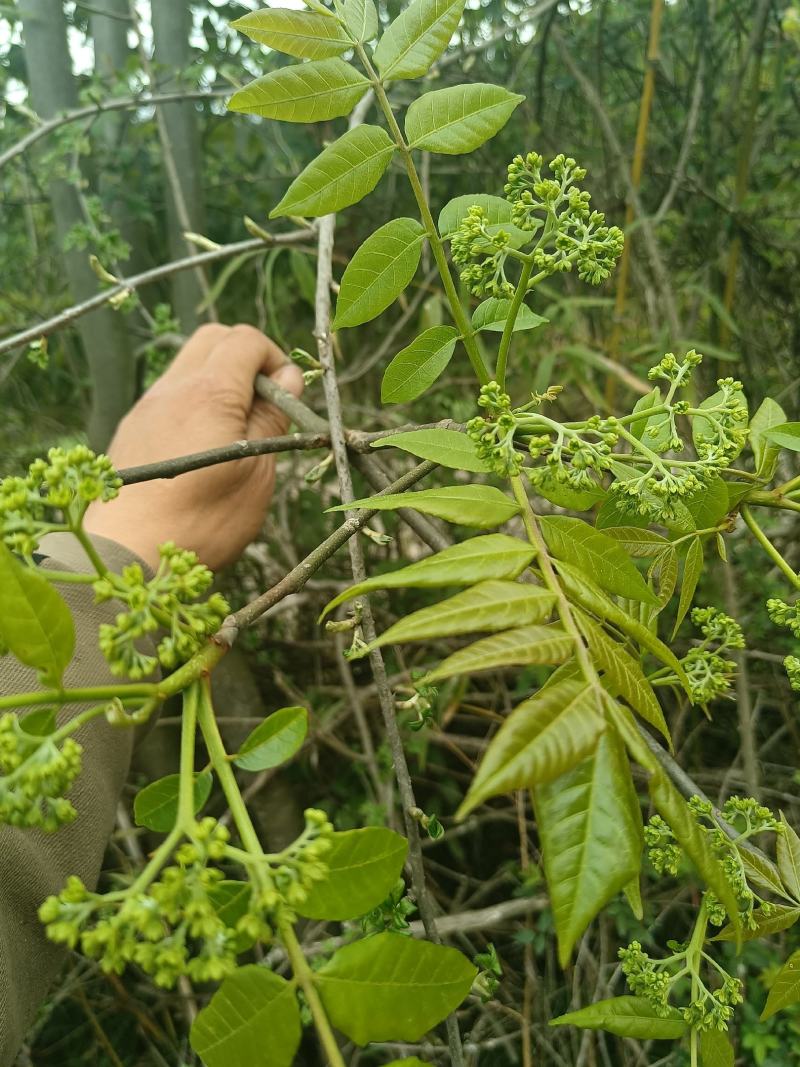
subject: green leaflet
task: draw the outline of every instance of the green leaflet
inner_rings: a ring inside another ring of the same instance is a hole
[[[575,943],[602,908],[636,876],[640,870],[643,835],[639,805],[633,785],[624,745],[617,731],[609,725],[599,739],[594,754],[551,782],[534,786],[533,799],[542,848],[543,860],[559,947],[559,960],[563,968],[568,963]]]
[[[43,684],[55,688],[60,687],[64,671],[72,659],[75,643],[75,629],[70,611],[66,603],[49,582],[37,571],[18,562],[6,546],[0,541],[0,645],[4,644],[21,663],[38,671]]]
[[[604,1030],[613,1034],[638,1040],[678,1040],[688,1032],[688,1027],[676,1009],[670,1008],[667,1017],[657,1015],[655,1009],[646,999],[630,996],[623,996],[597,1002],[587,1007],[561,1016],[550,1021],[550,1026],[574,1025],[585,1029]]]
[[[719,476],[713,476],[706,485],[685,502],[686,507],[693,519],[698,530],[713,528],[726,516],[729,510],[729,496],[726,484]]]
[[[167,833],[172,830],[177,820],[180,778],[180,774],[171,774],[149,784],[138,792],[134,800],[134,820],[137,826],[141,826],[156,832]],[[214,779],[210,773],[194,775],[194,814],[199,813],[208,799]]]
[[[673,638],[678,631],[687,613],[691,607],[702,570],[704,560],[701,539],[697,537],[691,540],[689,546],[684,564],[683,577],[675,624],[673,631]]]
[[[513,710],[491,742],[475,775],[466,798],[457,812],[457,818],[462,819],[476,807],[490,797],[547,782],[562,775],[592,753],[606,724],[598,712],[596,698],[592,687],[584,679],[569,678],[541,690]]]
[[[385,1066],[387,1067],[432,1067],[427,1061],[423,1061],[415,1056],[399,1060],[395,1060]]]
[[[246,1064],[250,1067],[290,1067],[300,1042],[301,1032],[300,1014],[293,986],[289,982],[263,967],[250,965],[241,968],[226,978],[209,1003],[196,1017],[190,1033],[190,1045],[202,1059],[206,1067],[229,1067],[233,1064]]]
[[[712,852],[706,836],[691,813],[686,803],[662,769],[658,768],[652,775],[649,784],[651,798],[657,811],[669,825],[678,842],[690,859],[707,885],[714,893],[725,908],[731,920],[737,939],[741,936],[741,926],[738,903],[719,861]]]
[[[368,80],[349,64],[339,58],[330,58],[276,69],[250,83],[233,94],[228,103],[229,110],[268,118],[294,122],[318,122],[348,115],[370,86]]]
[[[785,830],[777,836],[777,856],[778,866],[784,886],[795,900],[800,901],[800,838],[781,812],[781,823]]]
[[[535,664],[550,665],[559,665],[567,659],[574,647],[572,638],[557,624],[534,625],[507,630],[499,634],[479,640],[451,655],[420,680],[420,684],[427,684],[461,674],[471,674],[479,671],[510,666],[523,666]]]
[[[661,733],[672,747],[670,733],[660,705],[650,684],[647,680],[638,661],[618,642],[609,636],[603,628],[583,612],[577,612],[577,621],[587,641],[593,662],[603,672],[604,680],[614,696],[621,696],[649,723]]]
[[[634,915],[640,922],[643,918],[644,913],[641,892],[640,877],[638,875],[623,887],[623,892]]]
[[[477,455],[474,442],[464,433],[453,430],[436,428],[427,430],[418,430],[399,433],[373,442],[373,447],[397,447],[418,457],[432,461],[452,469],[462,470],[480,473],[489,473],[490,469],[487,463]]]
[[[294,57],[315,60],[336,56],[353,46],[336,18],[315,13],[279,8],[271,8],[248,13],[229,24],[255,41]]]
[[[331,600],[322,613],[322,619],[339,604],[375,589],[414,587],[437,587],[449,585],[468,585],[485,578],[510,579],[518,577],[534,557],[535,551],[527,542],[502,534],[490,534],[472,538],[396,571],[374,576],[344,591]]]
[[[487,214],[489,224],[506,223],[511,223],[512,208],[510,203],[504,199],[490,194],[476,193],[462,195],[451,200],[447,203],[440,213],[438,221],[438,230],[443,239],[449,239],[459,227],[472,206],[481,206]]]
[[[235,765],[248,771],[258,771],[278,766],[288,761],[301,748],[307,734],[308,722],[308,711],[303,707],[294,706],[276,710],[253,730],[241,746],[234,760]]]
[[[755,459],[755,471],[758,477],[770,481],[775,475],[780,447],[765,437],[767,431],[786,423],[786,416],[781,406],[771,398],[767,397],[756,411],[749,423],[749,443]]]
[[[374,53],[374,61],[383,79],[407,79],[423,76],[446,49],[458,25],[466,0],[413,0],[389,26],[378,43]]]
[[[727,1034],[717,1030],[708,1030],[700,1032],[700,1041],[701,1067],[734,1067],[734,1048]]]
[[[401,403],[413,400],[422,395],[445,370],[453,354],[459,335],[457,330],[449,326],[435,326],[422,333],[408,346],[396,354],[387,367],[381,384],[381,402],[386,403]]]
[[[658,610],[650,614],[654,616],[668,604],[672,597],[677,583],[678,571],[678,554],[670,544],[662,553],[655,558],[648,568],[648,578],[653,582],[656,589],[658,600]]]
[[[361,125],[349,131],[330,145],[302,171],[292,183],[282,200],[270,213],[270,218],[286,215],[297,215],[314,217],[336,212],[360,200],[375,187],[388,166],[396,147],[382,127]]]
[[[800,949],[791,955],[779,972],[770,990],[766,1004],[760,1018],[764,1021],[772,1016],[782,1009],[800,1001]]]
[[[482,302],[474,311],[472,317],[472,327],[477,332],[483,330],[502,333],[511,307],[511,300],[491,297]],[[530,330],[548,322],[548,320],[534,313],[524,302],[520,308],[514,325],[513,332]]]
[[[391,305],[412,279],[419,264],[425,233],[419,222],[411,218],[399,218],[386,223],[371,235],[358,249],[344,272],[337,301],[334,328],[357,326],[374,318]]]
[[[637,558],[649,558],[658,556],[664,549],[670,547],[670,542],[662,536],[649,530],[631,526],[612,526],[603,528],[604,534],[618,542],[628,555]]]
[[[480,485],[463,485],[424,490],[412,493],[394,494],[362,499],[327,509],[329,511],[344,511],[358,508],[384,510],[407,508],[433,515],[449,522],[477,528],[491,529],[506,522],[519,512],[519,507],[514,500],[495,487]]]
[[[358,42],[363,43],[373,40],[379,33],[379,22],[374,0],[344,0],[343,11],[344,19],[348,30]]]
[[[535,494],[565,509],[581,511],[588,511],[605,498],[606,494],[604,489],[599,486],[593,489],[584,489],[578,490],[567,484],[555,483],[536,485],[533,490]]]
[[[785,890],[779,869],[765,854],[747,847],[742,842],[737,848],[745,873],[749,881],[761,889],[782,897],[788,900],[792,899]]]
[[[538,521],[549,550],[555,558],[572,564],[586,571],[598,584],[611,593],[655,605],[658,601],[632,562],[617,542],[600,531],[596,530],[580,519],[563,516],[541,516]]]
[[[370,827],[334,833],[331,848],[321,859],[328,868],[328,876],[322,881],[313,883],[306,898],[296,909],[299,914],[307,918],[336,921],[356,918],[375,908],[388,896],[401,874],[408,849],[408,841],[399,834],[382,827]]]
[[[420,610],[394,624],[363,651],[362,655],[375,648],[394,643],[401,643],[484,631],[493,632],[540,622],[549,616],[555,604],[555,597],[541,587],[510,581],[486,580],[440,603]]]
[[[557,567],[563,586],[573,601],[604,622],[620,628],[667,666],[671,668],[688,692],[688,682],[681,664],[675,655],[656,635],[612,601],[584,572],[561,560]]]
[[[642,417],[632,422],[628,426],[629,431],[638,439],[641,440],[649,422],[649,417],[648,412],[654,407],[661,405],[662,399],[660,387],[655,386],[651,391],[638,399],[634,405],[632,410],[632,414],[636,414],[641,413]]]
[[[410,147],[443,154],[463,154],[473,151],[492,137],[504,126],[524,97],[498,86],[486,83],[472,83],[445,88],[426,93],[414,100],[408,110],[405,122],[405,131]]]
[[[792,927],[800,920],[800,907],[777,904],[770,904],[770,914],[765,916],[760,908],[753,911],[753,918],[756,924],[754,928],[745,927],[742,932],[742,941],[747,941],[764,938]],[[714,937],[714,941],[736,941],[736,932],[729,923]]]
[[[784,423],[773,426],[763,432],[763,438],[779,447],[794,451],[800,451],[800,422],[784,422]]]
[[[57,712],[55,708],[44,708],[35,709],[19,716],[18,721],[20,726],[24,731],[32,736],[44,737],[55,732],[57,727]]]
[[[314,977],[325,1008],[333,1024],[360,1046],[372,1041],[416,1041],[457,1007],[469,992],[477,970],[461,953],[453,949],[393,933],[381,933],[341,948]]]

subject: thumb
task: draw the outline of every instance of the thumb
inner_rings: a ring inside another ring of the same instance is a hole
[[[257,396],[253,403],[248,421],[247,430],[249,438],[280,436],[288,431],[290,420],[277,406]],[[302,395],[304,388],[304,379],[301,371],[294,363],[288,362],[269,375],[269,380],[296,398]]]

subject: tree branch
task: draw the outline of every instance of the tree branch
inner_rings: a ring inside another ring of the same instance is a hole
[[[279,245],[299,244],[309,239],[313,231],[302,229],[272,236],[268,240],[261,238],[253,238],[222,246],[156,267],[128,278],[120,279],[118,283],[34,326],[0,339],[0,355],[49,335],[89,313],[104,306],[111,299],[165,278],[177,272],[212,263],[242,253]]]

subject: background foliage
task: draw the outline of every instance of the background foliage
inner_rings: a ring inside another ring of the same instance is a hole
[[[474,189],[499,192],[506,162],[519,151],[569,152],[590,169],[587,183],[611,223],[628,219],[629,268],[591,292],[569,275],[542,287],[548,330],[520,335],[516,384],[568,386],[558,416],[567,419],[646,391],[645,371],[665,349],[704,351],[706,383],[728,372],[745,381],[752,411],[767,393],[797,411],[799,309],[794,279],[797,275],[800,45],[796,16],[784,1],[603,0],[583,3],[471,2],[457,48],[438,66],[432,88],[466,80],[495,82],[527,97],[492,145],[462,158],[430,157],[422,171],[434,206]],[[251,76],[288,62],[227,28],[249,4],[164,1],[135,5],[135,22],[125,0],[77,4],[29,0],[0,8],[1,158],[43,119],[70,107],[90,109],[6,162],[0,172],[0,327],[8,336],[94,293],[102,283],[87,265],[90,252],[115,276],[129,276],[198,251],[183,235],[187,228],[222,246],[248,238],[244,216],[278,233],[267,217],[295,175],[340,131],[340,123],[297,127],[226,114],[223,99]],[[524,797],[482,808],[456,829],[451,818],[477,761],[487,725],[541,681],[532,667],[529,677],[495,675],[441,686],[430,725],[414,734],[417,712],[409,707],[406,738],[425,815],[437,817],[426,844],[428,874],[438,902],[447,914],[500,909],[458,929],[455,942],[471,956],[495,944],[503,979],[487,1007],[474,997],[461,1010],[472,1064],[521,1063],[520,1026],[533,1019],[534,1062],[546,1064],[680,1064],[680,1055],[589,1031],[545,1028],[548,1017],[622,990],[616,947],[658,925],[659,936],[684,936],[687,901],[653,878],[646,886],[645,922],[640,928],[620,902],[589,930],[568,975],[558,967],[550,917],[540,886],[536,830]],[[103,311],[50,338],[45,369],[39,352],[20,346],[0,361],[1,447],[10,473],[50,445],[83,437],[102,447],[119,415],[199,320],[252,321],[287,346],[313,350],[313,240],[307,246],[259,248],[142,288],[138,306]],[[314,621],[326,600],[348,582],[345,562],[338,559],[247,637],[220,672],[218,699],[233,744],[274,707],[307,703],[313,713],[303,755],[287,770],[265,773],[253,805],[260,827],[275,848],[295,835],[309,804],[327,810],[338,829],[383,821],[391,799],[391,770],[366,666],[341,659],[345,638],[325,636]],[[738,566],[735,584],[721,561],[705,573],[698,602],[723,608],[743,622],[749,649],[739,660],[737,703],[718,701],[708,722],[686,705],[671,710],[679,761],[713,798],[737,791],[758,796],[797,822],[795,767],[800,738],[774,629],[767,646],[763,594],[781,590],[752,548],[733,536],[728,547]],[[178,997],[91,972],[77,961],[44,1011],[25,1056],[41,1063],[191,1063],[185,1024],[204,992],[185,986]],[[336,526],[320,507],[338,502],[333,472],[303,454],[282,461],[280,489],[263,538],[222,582],[235,606],[274,581]],[[370,431],[407,422],[407,410],[380,409],[380,382],[387,360],[424,328],[441,322],[441,298],[424,263],[401,308],[363,329],[337,333],[346,424]],[[788,1067],[800,1020],[789,1011],[762,1024],[756,1020],[779,955],[754,944],[748,966],[763,977],[751,984],[738,1043],[743,1063]],[[335,266],[338,277],[360,242],[390,217],[415,213],[402,175],[391,172],[376,194],[338,221]],[[413,409],[418,422],[469,416],[474,398],[456,368]],[[373,520],[378,536],[367,542],[372,572],[420,551],[412,534],[388,515]],[[192,102],[127,107],[100,115],[98,101],[172,92],[177,87],[198,94]],[[142,847],[122,806],[109,869],[133,863]],[[175,725],[167,712],[141,761],[152,778]],[[800,561],[780,518],[769,532],[795,568]],[[425,648],[389,659],[399,685]],[[406,614],[426,602],[410,589],[392,603]],[[307,402],[322,411],[323,399],[312,384]],[[400,5],[388,0],[380,14],[390,18]],[[797,948],[795,931],[780,952]]]

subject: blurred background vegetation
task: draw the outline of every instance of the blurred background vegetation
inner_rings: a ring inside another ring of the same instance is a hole
[[[288,61],[241,38],[226,25],[257,3],[171,0],[20,0],[0,7],[0,342],[100,292],[110,275],[124,279],[223,245],[214,264],[171,271],[33,345],[19,345],[0,355],[0,455],[9,474],[53,444],[80,437],[102,448],[122,414],[196,325],[208,319],[253,322],[286,346],[313,350],[314,238],[286,247],[255,242],[244,217],[277,234],[267,215],[294,176],[342,126],[296,126],[226,114],[225,97],[250,77]],[[459,193],[501,191],[507,162],[519,151],[566,152],[587,167],[595,204],[628,233],[626,264],[591,294],[566,275],[541,290],[547,329],[519,334],[515,393],[563,384],[562,409],[580,415],[628,406],[645,390],[646,370],[665,350],[704,352],[706,382],[725,374],[743,379],[752,410],[769,393],[795,418],[800,364],[800,9],[777,0],[470,0],[460,38],[434,72],[435,87],[468,80],[500,83],[528,98],[494,142],[469,156],[424,158],[423,173],[435,211]],[[524,796],[491,805],[456,829],[450,818],[492,724],[541,680],[533,673],[456,683],[441,690],[431,723],[406,731],[420,797],[445,827],[444,838],[427,841],[428,873],[442,911],[463,914],[492,906],[497,912],[455,925],[455,943],[472,955],[495,944],[504,976],[492,1001],[470,1000],[461,1012],[472,1066],[681,1067],[682,1052],[546,1027],[549,1016],[622,990],[615,949],[631,937],[684,937],[693,891],[649,878],[643,927],[620,902],[588,932],[569,975],[557,968],[546,900],[541,896],[536,834]],[[253,631],[219,674],[220,703],[231,739],[283,703],[310,705],[315,729],[300,762],[256,783],[251,800],[269,841],[287,838],[309,802],[329,810],[340,828],[385,820],[392,807],[391,775],[366,666],[342,660],[342,638],[324,637],[314,621],[324,600],[347,581],[346,562],[337,559]],[[748,638],[734,702],[720,702],[710,722],[680,703],[669,709],[681,763],[712,796],[744,791],[795,814],[800,729],[773,631],[768,648],[762,601],[775,584],[760,559],[735,534],[728,545],[736,576],[721,563],[707,571],[698,603],[714,603],[740,618]],[[42,1013],[19,1064],[190,1064],[186,1023],[208,992],[185,985],[175,994],[158,993],[133,974],[110,979],[76,957]],[[349,427],[370,429],[472,414],[474,398],[467,365],[459,366],[413,410],[379,408],[381,369],[402,345],[445,313],[425,262],[400,309],[335,339]],[[315,470],[319,455],[281,459],[280,489],[262,539],[221,582],[236,604],[273,583],[336,525],[322,510],[337,499],[334,473]],[[782,1067],[800,1062],[800,1015],[787,1012],[759,1025],[764,990],[787,946],[748,946],[748,1000],[737,1042],[741,1064]],[[371,197],[338,219],[335,267],[339,275],[358,244],[389,217],[416,213],[400,172],[391,171]],[[131,785],[172,769],[169,709],[143,752]],[[395,537],[390,544],[365,542],[376,568],[422,551],[414,535],[388,517],[375,530]],[[149,846],[131,827],[126,796],[109,857],[110,872],[128,870]],[[769,531],[795,567],[800,561],[793,526],[778,518]],[[352,1051],[352,1064],[380,1065],[405,1049]],[[403,660],[393,651],[394,682],[401,687],[428,649]],[[398,82],[392,99],[401,108],[416,89]],[[382,19],[398,13],[400,0],[379,0]],[[307,403],[325,413],[319,385],[308,390]],[[419,1053],[445,1063],[435,1038]],[[372,921],[399,921],[402,905]],[[420,606],[419,594],[408,592],[403,607]],[[317,1062],[311,1045],[301,1062]]]

